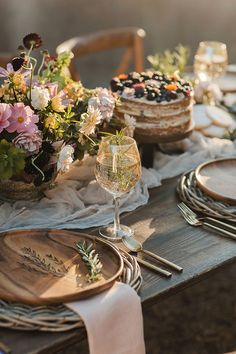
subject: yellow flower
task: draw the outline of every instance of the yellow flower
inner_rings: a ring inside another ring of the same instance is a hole
[[[64,112],[65,111],[65,107],[62,104],[62,100],[60,96],[58,95],[57,95],[53,97],[51,101],[51,106],[54,111],[60,113],[60,112]]]
[[[5,89],[2,85],[2,87],[0,87],[0,97],[3,97],[5,93]]]
[[[69,82],[64,88],[65,93],[66,91],[67,97],[68,98],[74,100],[76,100],[83,97],[84,91],[82,84],[79,82]]]
[[[15,86],[20,87],[25,85],[25,83],[23,75],[19,73],[14,73],[14,75],[12,77],[12,82]]]
[[[55,114],[51,114],[44,120],[44,124],[45,128],[47,128],[51,130],[55,130],[58,126],[57,115]]]

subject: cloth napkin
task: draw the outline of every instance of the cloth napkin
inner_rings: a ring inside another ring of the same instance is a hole
[[[78,314],[83,320],[87,331],[90,354],[145,354],[145,348],[143,330],[143,322],[140,298],[132,288],[126,284],[116,282],[111,288],[99,294],[88,299],[64,304]]]

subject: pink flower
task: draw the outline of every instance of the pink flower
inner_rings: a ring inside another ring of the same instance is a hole
[[[48,89],[50,97],[51,98],[57,95],[58,89],[58,83],[56,82],[52,82],[54,83],[48,83],[44,86]]]
[[[6,69],[2,67],[0,67],[0,77],[4,77],[8,78],[14,76],[15,73],[20,73],[22,74],[24,78],[26,78],[30,76],[30,69],[26,69],[21,67],[17,70],[14,70],[13,65],[10,63],[8,63],[6,67]]]
[[[111,118],[112,118],[113,112],[115,105],[115,99],[113,95],[105,88],[97,88],[97,96],[91,97],[88,102],[88,106],[89,105],[94,107],[94,109],[99,109],[100,113],[101,111],[102,118],[108,122],[110,122]]]
[[[18,135],[13,139],[13,143],[14,143],[16,147],[24,149],[28,154],[34,154],[38,153],[42,145],[42,135],[40,131],[39,130],[32,133],[27,132],[23,132]]]
[[[39,119],[38,115],[35,115],[32,109],[28,106],[26,106],[22,103],[15,103],[11,110],[12,110],[12,113],[9,119],[9,125],[6,130],[10,133],[16,132],[19,133],[24,132],[33,133],[38,130],[36,123],[40,120]]]
[[[0,103],[0,133],[2,132],[4,128],[8,127],[10,123],[9,124],[9,120],[8,120],[11,115],[11,109],[10,105],[9,105],[5,103]]]
[[[2,67],[0,67],[0,77],[8,77],[9,75],[14,73],[14,71],[13,67],[11,63],[8,63],[6,69],[5,69]]]

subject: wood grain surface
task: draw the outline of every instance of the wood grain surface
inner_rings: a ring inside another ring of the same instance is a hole
[[[236,242],[221,236],[207,229],[192,227],[185,222],[180,213],[177,207],[176,184],[178,179],[174,178],[164,182],[162,186],[151,190],[151,194],[149,203],[132,212],[121,215],[122,222],[133,227],[135,232],[135,237],[141,240],[147,238],[144,244],[145,248],[182,266],[184,270],[182,274],[174,273],[174,271],[171,279],[167,279],[145,269],[142,269],[142,274],[144,278],[144,282],[140,292],[143,307],[154,304],[161,300],[173,295],[183,289],[202,280],[236,260]],[[76,342],[82,341],[86,334],[85,330],[76,330],[57,334],[34,332],[34,334],[20,331],[13,331],[9,329],[0,329],[0,340],[12,348],[12,354],[27,354],[31,353],[50,354],[55,353],[60,350],[67,349],[69,345],[73,345]],[[99,230],[95,229],[92,233],[97,234]]]
[[[203,190],[203,192],[217,200],[220,200],[226,203],[232,204],[236,204],[236,158],[227,158],[225,159],[219,159],[207,162],[199,166],[196,170],[196,178],[199,188]]]
[[[98,293],[111,286],[121,273],[123,268],[123,262],[118,252],[111,246],[101,240],[94,237],[76,232],[63,230],[59,230],[37,229],[38,230],[31,230],[11,231],[1,234],[0,239],[0,298],[6,300],[34,305],[51,304],[62,303],[88,297]],[[91,242],[103,265],[101,277],[98,281],[93,282],[89,282],[87,277],[89,272],[81,257],[76,249],[76,243],[84,241]]]

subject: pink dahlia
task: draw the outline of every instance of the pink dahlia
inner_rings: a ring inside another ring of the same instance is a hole
[[[2,132],[4,128],[8,127],[10,123],[9,122],[9,118],[11,115],[11,108],[9,104],[4,103],[0,103],[0,133]]]
[[[88,106],[89,105],[94,107],[94,109],[99,109],[101,113],[102,117],[102,119],[107,120],[105,121],[110,122],[111,118],[112,118],[113,112],[115,105],[115,99],[113,95],[105,88],[98,88],[97,91],[97,96],[91,97],[88,102]]]
[[[9,119],[9,126],[5,129],[10,133],[16,132],[19,133],[24,132],[33,133],[38,129],[36,124],[39,120],[39,118],[29,106],[26,106],[22,103],[15,103],[12,107],[12,111],[11,115]]]
[[[21,133],[14,138],[13,141],[16,147],[24,149],[28,154],[34,154],[38,153],[42,145],[42,135],[40,131],[36,131],[33,133],[25,132]]]

